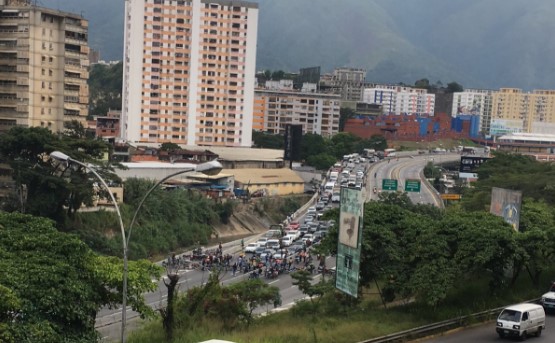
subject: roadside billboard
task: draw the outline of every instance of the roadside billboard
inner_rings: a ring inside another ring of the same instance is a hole
[[[360,260],[362,243],[361,239],[363,220],[363,207],[364,203],[361,190],[342,187],[341,194],[339,228],[338,247],[338,251],[336,259],[336,288],[345,293],[354,297],[358,297],[358,287],[360,267]]]
[[[521,206],[522,192],[493,187],[492,190],[490,208],[490,213],[503,217],[505,221],[511,225],[515,231],[519,231],[519,222]]]
[[[462,178],[477,179],[477,171],[481,164],[488,160],[488,157],[468,156],[461,156],[460,164],[459,169],[459,177]]]
[[[286,127],[284,139],[284,160],[291,161],[296,161],[300,160],[301,145],[302,137],[302,125],[296,124],[286,124]]]

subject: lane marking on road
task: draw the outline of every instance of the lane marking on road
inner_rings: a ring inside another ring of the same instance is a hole
[[[268,283],[268,285],[270,285],[279,281],[281,280],[279,279],[277,279],[273,281]]]

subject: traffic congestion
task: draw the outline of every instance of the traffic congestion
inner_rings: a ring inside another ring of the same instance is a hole
[[[323,273],[332,274],[336,271],[334,267],[326,266],[325,258],[316,254],[314,249],[328,233],[330,228],[335,225],[335,220],[322,220],[325,211],[338,206],[341,200],[341,187],[347,187],[362,190],[366,183],[366,173],[370,162],[374,162],[373,156],[365,157],[355,154],[344,156],[343,160],[333,165],[327,173],[325,181],[318,190],[313,203],[308,209],[297,218],[290,216],[281,224],[272,226],[268,231],[255,241],[247,244],[238,259],[239,264],[237,268],[245,273],[250,273],[250,277],[259,277],[274,278],[283,273],[287,273],[298,270],[307,270],[313,273]]]

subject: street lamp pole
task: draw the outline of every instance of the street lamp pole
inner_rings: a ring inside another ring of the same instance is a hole
[[[58,151],[54,151],[49,156],[59,161],[70,163],[74,163],[83,167],[93,173],[102,184],[108,193],[115,207],[120,227],[122,237],[123,253],[123,274],[122,297],[122,314],[121,337],[122,343],[125,343],[126,310],[127,300],[127,287],[128,265],[128,248],[125,230],[120,210],[116,200],[105,181],[95,170],[92,165],[84,163],[74,159],[63,153]]]
[[[137,216],[145,201],[152,192],[160,185],[164,182],[171,178],[188,172],[197,171],[207,175],[216,175],[221,171],[223,167],[217,160],[213,160],[205,163],[200,164],[195,167],[182,170],[171,174],[167,176],[160,180],[150,188],[140,201],[138,206],[134,214],[128,230],[127,237],[127,246],[129,243],[132,229],[136,221]]]
[[[161,184],[165,181],[173,177],[187,172],[196,171],[209,175],[216,175],[223,169],[222,165],[216,160],[211,161],[200,164],[195,167],[182,170],[169,175],[159,181],[147,191],[141,200],[134,214],[127,234],[126,234],[120,210],[115,198],[111,192],[105,180],[97,173],[92,165],[78,161],[59,151],[55,151],[50,154],[50,157],[63,162],[74,163],[85,168],[94,174],[102,184],[110,196],[116,210],[120,227],[122,237],[123,253],[123,266],[122,313],[121,336],[121,342],[125,343],[126,318],[128,269],[128,247],[132,229],[138,214],[147,197]]]

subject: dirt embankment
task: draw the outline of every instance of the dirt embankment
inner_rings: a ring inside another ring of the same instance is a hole
[[[253,198],[247,203],[243,203],[237,204],[231,217],[228,224],[215,226],[214,228],[215,234],[215,238],[220,238],[227,240],[251,235],[261,233],[269,229],[270,224],[277,224],[283,222],[287,216],[299,208],[309,200],[311,196],[303,195],[295,195],[297,196]]]
[[[239,204],[235,209],[233,214],[230,218],[228,224],[221,224],[215,227],[214,226],[215,235],[220,238],[226,238],[231,239],[235,237],[242,237],[256,234],[264,232],[269,228],[270,222],[269,218],[261,216],[259,213],[255,212],[255,207],[253,203],[249,204]]]

